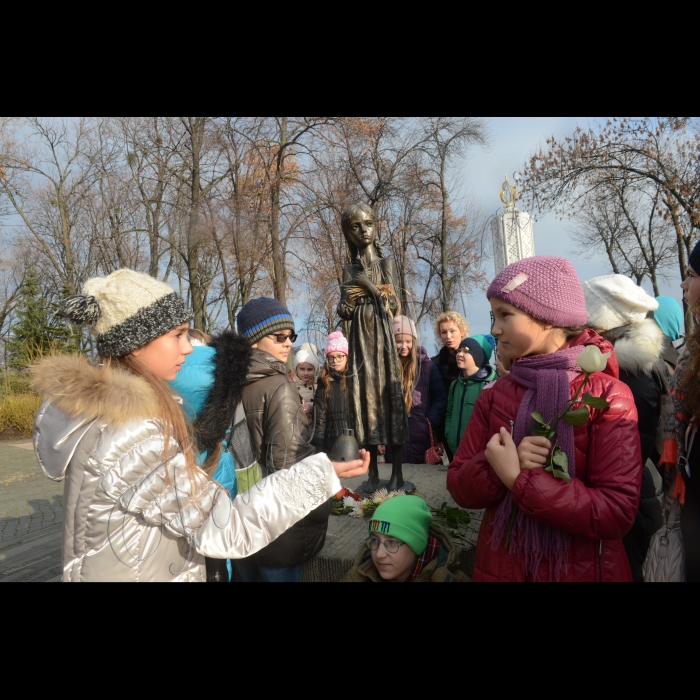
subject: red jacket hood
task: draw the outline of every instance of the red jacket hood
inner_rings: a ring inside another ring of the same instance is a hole
[[[570,341],[567,347],[585,346],[597,346],[603,354],[612,353],[608,361],[607,367],[603,374],[619,380],[620,376],[619,365],[612,343],[611,343],[592,330],[586,329],[582,334]]]

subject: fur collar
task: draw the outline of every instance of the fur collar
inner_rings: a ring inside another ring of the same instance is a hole
[[[94,367],[84,357],[77,355],[48,357],[32,368],[32,388],[72,419],[82,416],[89,420],[100,418],[111,424],[124,425],[135,420],[152,418],[160,413],[157,398],[144,379],[122,370]]]
[[[664,333],[654,320],[648,319],[638,323],[624,328],[624,334],[615,343],[615,351],[620,367],[637,376],[651,374],[654,367],[660,360],[664,349]]]
[[[213,338],[210,346],[217,352],[214,359],[214,381],[206,402],[195,424],[195,431],[200,442],[200,447],[205,451],[211,452],[224,438],[242,398],[243,390],[248,382],[248,373],[253,353],[252,347],[248,340],[239,336],[232,331],[226,331]]]

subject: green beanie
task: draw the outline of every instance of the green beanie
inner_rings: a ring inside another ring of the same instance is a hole
[[[483,350],[486,356],[487,364],[490,364],[491,359],[493,354],[495,350],[495,339],[490,335],[476,335],[472,338],[477,341],[477,342]]]
[[[398,496],[382,504],[376,511],[370,524],[370,534],[380,534],[392,537],[406,543],[415,554],[419,556],[423,554],[427,548],[429,536],[429,529],[432,522],[432,515],[426,503],[420,498],[413,496]]]

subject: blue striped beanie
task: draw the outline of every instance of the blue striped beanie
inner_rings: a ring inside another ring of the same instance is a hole
[[[238,333],[254,344],[258,342],[267,336],[289,331],[295,332],[295,321],[288,309],[280,302],[274,299],[260,298],[251,301],[243,307],[237,318],[237,325]]]

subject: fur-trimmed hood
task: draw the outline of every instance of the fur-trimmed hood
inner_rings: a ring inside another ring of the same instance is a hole
[[[605,337],[618,336],[614,341],[615,351],[620,366],[635,376],[649,375],[661,359],[664,349],[664,333],[654,320],[648,319],[639,323],[627,326],[612,332]]]
[[[248,382],[248,373],[254,351],[249,341],[230,330],[213,337],[210,347],[215,350],[215,357],[211,360],[214,367],[213,384],[203,408],[195,424],[195,431],[203,451],[211,452],[225,437],[237,408],[242,401],[243,390]]]
[[[91,365],[84,357],[77,355],[48,357],[32,368],[32,388],[71,419],[83,418],[89,421],[99,418],[114,426],[121,426],[138,419],[150,419],[159,414],[157,397],[146,381],[139,377],[123,370]]]

